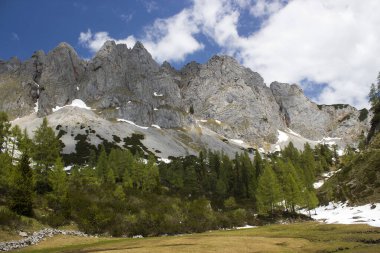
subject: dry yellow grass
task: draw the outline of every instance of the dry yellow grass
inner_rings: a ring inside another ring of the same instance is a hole
[[[208,253],[215,252],[225,253],[236,252],[313,252],[380,252],[380,244],[376,244],[376,241],[380,241],[380,229],[362,225],[330,225],[311,223],[300,223],[302,224],[282,225],[274,225],[250,229],[227,231],[214,231],[199,234],[176,236],[144,238],[140,239],[100,238],[86,238],[67,236],[58,236],[47,240],[37,245],[21,250],[21,252],[64,252],[68,253],[79,252],[108,252],[117,253],[121,252],[136,253],[148,253],[152,252],[163,253],[177,252],[181,253],[196,252]],[[364,243],[363,239],[367,240],[371,239],[374,243]]]

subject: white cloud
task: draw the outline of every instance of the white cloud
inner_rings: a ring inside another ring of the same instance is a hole
[[[285,6],[287,2],[286,0],[256,0],[252,5],[250,8],[250,13],[255,16],[258,17],[266,16],[271,15],[277,12]]]
[[[377,54],[380,50],[380,15],[376,14],[380,7],[380,1],[376,0],[359,1],[355,0],[235,0],[192,0],[191,6],[166,19],[157,19],[150,27],[146,28],[145,33],[141,40],[156,60],[182,61],[190,54],[203,49],[204,45],[195,37],[200,34],[205,35],[222,49],[222,53],[234,56],[246,66],[260,73],[268,84],[276,80],[283,82],[298,83],[305,79],[318,83],[327,83],[326,87],[316,99],[321,103],[348,103],[360,107],[368,105],[366,96],[370,85],[375,79],[380,68],[380,58]],[[262,20],[261,28],[246,36],[239,34],[238,29],[242,11],[248,12],[253,16]],[[100,32],[93,34],[89,31],[80,34],[79,41],[94,52],[108,39],[112,39],[107,32]],[[115,41],[119,43],[136,41],[132,35],[124,39]]]
[[[304,78],[321,83],[327,83],[328,86],[317,99],[319,103],[347,103],[362,107],[368,105],[366,96],[370,85],[376,77],[376,73],[380,70],[380,57],[375,53],[380,52],[380,29],[380,16],[375,14],[375,10],[380,9],[380,2],[375,0],[369,0],[365,3],[354,0],[294,0],[276,14],[271,16],[263,28],[256,33],[246,38],[241,38],[235,48],[243,63],[262,74],[267,82],[277,80],[287,82],[294,82],[298,83]]]
[[[12,40],[19,41],[20,39],[18,34],[14,32],[12,32],[11,37]]]
[[[122,14],[120,15],[120,19],[126,23],[128,23],[133,19],[134,13],[131,13],[127,14]]]
[[[90,49],[91,52],[96,53],[103,45],[107,40],[113,40],[118,44],[125,44],[129,47],[133,47],[134,43],[135,44],[136,40],[133,35],[126,37],[128,38],[118,40],[114,39],[109,36],[108,32],[98,32],[94,34],[92,33],[90,29],[89,28],[87,32],[81,32],[79,38],[79,43],[86,47]]]
[[[158,5],[155,1],[151,0],[144,0],[143,3],[145,7],[147,12],[150,13],[158,9]]]

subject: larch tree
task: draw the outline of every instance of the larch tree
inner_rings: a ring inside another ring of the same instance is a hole
[[[256,194],[257,205],[259,213],[265,213],[269,212],[273,213],[275,206],[281,199],[281,195],[280,188],[276,175],[273,171],[269,163],[265,162],[262,175],[259,177],[258,186]]]

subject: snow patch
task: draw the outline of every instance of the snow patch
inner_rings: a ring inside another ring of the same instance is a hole
[[[236,227],[237,230],[244,229],[256,228],[257,226],[246,225],[241,227]]]
[[[154,92],[154,96],[158,97],[162,97],[163,95],[164,94],[160,94],[156,92]]]
[[[337,150],[338,157],[339,156],[343,156],[344,154],[344,150],[341,149]]]
[[[38,99],[36,103],[35,102],[34,112],[36,112],[37,114],[38,110]]]
[[[380,203],[368,204],[360,206],[350,206],[346,203],[338,202],[339,203],[331,202],[326,206],[321,206],[315,209],[316,213],[315,215],[313,210],[311,211],[313,219],[324,222],[330,224],[334,223],[341,224],[367,224],[371,226],[380,227]],[[308,211],[303,209],[301,212],[308,215]]]
[[[336,144],[336,141],[338,141],[342,139],[343,138],[333,137],[325,137],[318,141],[318,143],[319,143],[331,146]]]
[[[282,131],[278,130],[277,129],[278,133],[278,139],[277,144],[285,142],[289,140],[289,138],[288,134]]]
[[[73,165],[69,165],[69,166],[64,167],[65,172],[66,171],[70,171],[72,169]]]
[[[158,129],[161,129],[161,127],[155,124],[152,124],[151,126]]]
[[[328,179],[335,174],[341,170],[339,168],[339,170],[327,172],[322,174],[323,179],[318,181],[313,184],[314,189],[318,189],[318,188],[322,187],[326,180]]]
[[[287,131],[291,134],[299,137],[303,137],[301,135],[295,132],[289,128],[287,128]]]
[[[319,188],[324,184],[324,180],[322,180],[315,182],[313,185],[314,189],[318,189]]]
[[[206,120],[201,119],[200,121],[199,119],[200,122],[205,123],[208,121]]]
[[[231,139],[229,140],[237,144],[244,144],[244,141],[237,139]]]
[[[149,127],[140,126],[131,121],[123,119],[117,119],[118,122],[124,122],[135,126],[142,129],[148,129]]]
[[[86,105],[82,100],[78,99],[74,99],[70,105],[66,105],[62,107],[58,106],[57,106],[54,108],[52,108],[52,111],[55,112],[65,107],[70,107],[68,106],[75,107],[76,107],[84,109],[91,110],[91,108]]]
[[[172,162],[173,161],[167,158],[159,158],[156,160],[161,161],[167,164]]]
[[[154,111],[157,111],[158,109],[159,108],[154,108]]]
[[[80,90],[78,86],[77,85],[76,89],[78,92]]]

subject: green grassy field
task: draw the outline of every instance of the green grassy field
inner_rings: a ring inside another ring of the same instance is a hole
[[[376,228],[365,225],[332,225],[320,224],[313,222],[305,222],[303,223],[284,225],[272,225],[249,229],[224,231],[215,231],[189,235],[161,237],[156,237],[137,239],[109,238],[86,238],[67,236],[57,236],[42,242],[38,245],[26,248],[16,252],[111,252],[115,253],[122,252],[131,252],[135,253],[146,252],[250,252],[316,252],[320,253],[327,252],[380,252],[380,228]]]

